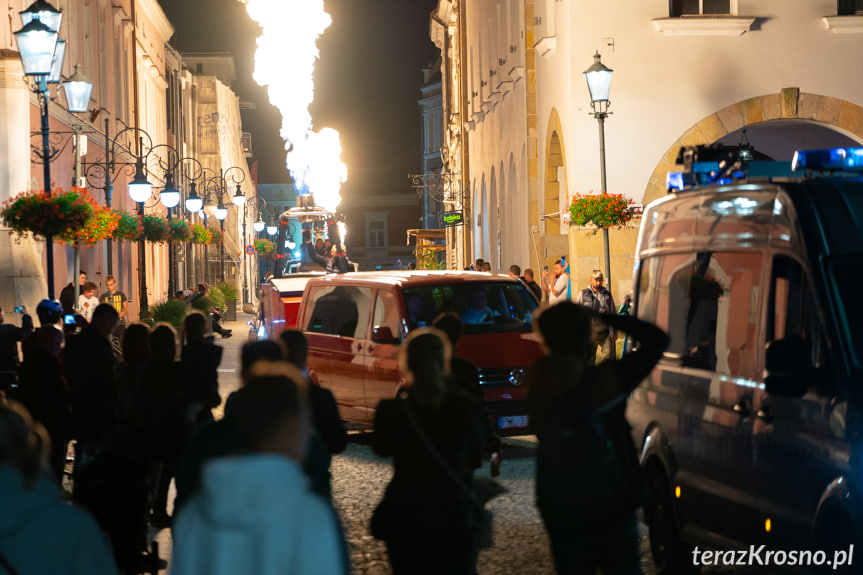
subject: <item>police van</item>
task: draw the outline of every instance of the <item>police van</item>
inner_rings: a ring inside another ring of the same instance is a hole
[[[646,487],[645,513],[654,560],[661,574],[697,571],[695,549],[746,550],[763,545],[785,563],[812,572],[806,561],[833,560],[832,551],[859,544],[863,530],[863,435],[863,303],[863,149],[837,149],[797,153],[788,170],[775,163],[743,162],[720,148],[700,147],[680,150],[681,172],[669,175],[670,194],[650,204],[644,211],[636,253],[634,314],[668,331],[671,345],[652,373],[634,392],[626,411],[641,455]],[[854,559],[863,564],[862,546]]]

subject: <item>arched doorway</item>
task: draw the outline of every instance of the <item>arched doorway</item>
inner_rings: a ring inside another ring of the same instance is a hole
[[[677,169],[675,162],[681,146],[718,143],[736,145],[741,143],[745,128],[747,138],[754,148],[774,160],[789,161],[795,149],[814,149],[863,144],[863,107],[837,98],[815,94],[801,93],[798,88],[785,88],[781,92],[753,98],[730,105],[699,121],[670,146],[655,169],[645,190],[643,201],[644,205],[667,194],[666,173]]]

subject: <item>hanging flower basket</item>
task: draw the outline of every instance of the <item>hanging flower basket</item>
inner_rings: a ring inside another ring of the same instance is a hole
[[[173,242],[181,242],[183,243],[192,241],[194,237],[194,232],[192,226],[184,220],[172,220],[170,223],[170,237]]]
[[[214,245],[222,243],[223,236],[220,230],[215,228],[210,229],[211,234],[211,238],[210,243]]]
[[[67,191],[57,188],[51,196],[40,190],[22,193],[4,202],[0,208],[0,217],[5,225],[20,237],[30,233],[43,237],[59,235],[69,229],[82,228],[93,213],[93,208],[78,187]]]
[[[599,195],[590,193],[585,195],[579,194],[575,195],[569,209],[570,215],[570,223],[579,226],[594,226],[598,229],[616,227],[621,227],[639,213],[632,200],[620,194]]]
[[[145,214],[141,218],[143,229],[143,236],[145,240],[154,243],[163,243],[167,241],[170,235],[170,229],[167,220],[161,216]]]
[[[205,226],[201,224],[192,224],[193,237],[192,242],[199,244],[209,244],[211,240],[212,235],[210,229]]]
[[[85,192],[84,196],[91,205],[93,214],[82,227],[68,229],[57,237],[58,241],[78,246],[85,245],[93,245],[111,237],[120,223],[120,214],[116,211],[98,204],[93,197]]]
[[[139,241],[143,231],[141,222],[137,215],[121,210],[113,210],[119,217],[117,226],[112,235],[113,239],[121,241]]]
[[[273,254],[275,253],[275,245],[272,241],[264,239],[254,239],[254,246],[258,255],[263,259],[271,259]]]

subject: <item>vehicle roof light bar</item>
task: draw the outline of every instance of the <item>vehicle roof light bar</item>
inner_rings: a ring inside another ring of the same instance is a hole
[[[859,172],[863,171],[863,148],[834,148],[830,149],[797,151],[792,161],[792,170],[797,171],[805,170],[822,172],[843,171],[850,171]]]

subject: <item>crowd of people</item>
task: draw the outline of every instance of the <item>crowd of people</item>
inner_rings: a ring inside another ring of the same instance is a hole
[[[23,362],[0,349],[0,372],[14,371],[15,380],[0,397],[0,552],[0,568],[11,572],[138,573],[146,554],[146,527],[173,528],[173,575],[256,573],[342,574],[350,572],[349,553],[330,488],[330,458],[345,449],[348,440],[333,394],[308,378],[308,343],[301,331],[285,330],[278,339],[247,342],[241,349],[241,388],[224,399],[224,417],[214,421],[213,409],[223,404],[217,378],[223,352],[211,333],[219,324],[190,308],[180,333],[168,323],[124,325],[120,354],[110,343],[125,314],[126,300],[114,282],[90,312],[86,327],[64,339],[61,303],[45,300],[37,309],[39,328],[7,326],[0,310],[0,344],[22,342]],[[525,376],[531,431],[538,436],[536,502],[547,530],[558,574],[631,574],[641,572],[635,514],[641,491],[636,452],[624,416],[626,397],[657,363],[669,340],[661,329],[616,311],[600,272],[593,273],[590,285],[572,301],[548,302],[533,315],[534,335],[544,354]],[[487,519],[484,503],[503,490],[493,482],[478,482],[473,473],[489,458],[492,477],[499,474],[501,442],[490,425],[475,365],[453,354],[464,318],[450,312],[411,332],[402,346],[400,362],[407,383],[402,393],[377,405],[372,448],[379,455],[392,458],[394,474],[369,523],[370,534],[385,543],[393,574],[475,574]],[[556,263],[554,277],[544,273],[540,288],[531,270],[509,269],[540,297],[562,292],[563,262]],[[621,330],[639,345],[619,360],[603,346]],[[61,497],[69,443],[74,440],[71,507]],[[57,531],[49,521],[63,521],[75,529],[52,538],[53,554],[38,552],[45,534]],[[587,441],[602,443],[603,462],[591,462]],[[82,272],[80,302],[92,304],[93,294]],[[206,296],[206,283],[182,300]],[[168,499],[172,480],[177,492],[172,506]]]

